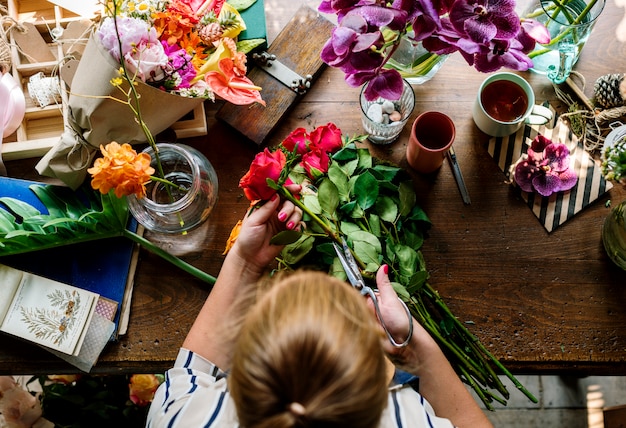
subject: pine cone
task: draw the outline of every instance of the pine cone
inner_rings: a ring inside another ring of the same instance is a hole
[[[207,44],[211,44],[221,39],[223,33],[221,27],[219,23],[214,22],[203,26],[198,30],[198,34],[201,39]]]
[[[626,82],[624,79],[624,73],[620,74],[607,74],[598,78],[594,86],[595,101],[596,105],[606,109],[621,106],[625,104],[626,92]]]

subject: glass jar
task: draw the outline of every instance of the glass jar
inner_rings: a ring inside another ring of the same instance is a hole
[[[164,179],[174,184],[174,186],[152,180],[146,185],[146,196],[138,199],[134,194],[128,197],[129,210],[139,223],[149,230],[158,232],[171,233],[181,233],[195,228],[207,219],[217,200],[218,190],[218,180],[214,169],[206,157],[194,148],[181,144],[159,143],[157,146],[158,156],[162,167]],[[156,157],[152,146],[143,150],[150,155],[152,160],[151,166],[156,169],[155,176],[160,176]]]
[[[626,199],[613,208],[610,214],[606,219],[602,228],[602,238],[605,249],[610,259],[619,267],[626,270]]]

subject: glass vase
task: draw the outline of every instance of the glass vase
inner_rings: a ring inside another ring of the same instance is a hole
[[[414,41],[407,37],[403,37],[396,50],[385,66],[386,68],[395,69],[400,73],[403,78],[413,85],[419,85],[431,80],[447,59],[449,55],[440,55],[427,51],[423,46],[421,42]]]
[[[149,230],[157,232],[170,233],[181,233],[192,229],[198,226],[206,220],[216,202],[218,193],[218,180],[214,169],[206,157],[194,148],[180,144],[159,143],[157,146],[158,156],[162,167],[164,179],[174,184],[174,186],[151,180],[146,186],[146,196],[140,199],[133,195],[128,197],[129,210],[139,223]],[[151,165],[156,170],[155,175],[159,176],[159,170],[154,150],[151,146],[143,150],[150,155],[152,159]]]
[[[613,208],[610,214],[606,219],[602,228],[602,238],[605,249],[610,259],[618,266],[626,271],[626,199]]]
[[[541,74],[545,74],[553,83],[560,84],[565,82],[577,61],[584,46],[591,33],[594,26],[604,7],[606,0],[535,0],[522,16],[529,19],[534,19],[545,25],[551,37],[549,44],[541,44],[537,43],[535,48],[529,55],[533,62],[531,70]]]

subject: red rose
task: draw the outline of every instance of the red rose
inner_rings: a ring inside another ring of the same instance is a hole
[[[304,155],[308,151],[307,144],[310,138],[308,134],[304,128],[297,128],[288,135],[282,144],[289,152],[293,152],[294,148],[298,147],[297,148],[297,154]]]
[[[324,151],[328,153],[334,153],[343,147],[342,134],[340,129],[333,123],[328,123],[327,125],[318,127],[310,134],[311,144],[322,149]]]
[[[245,195],[250,201],[259,200],[268,200],[277,192],[267,185],[267,177],[277,182],[286,163],[286,158],[283,152],[279,149],[271,153],[266,147],[263,152],[257,154],[251,165],[249,171],[241,179],[239,185],[243,190]]]
[[[314,181],[328,171],[329,163],[329,157],[327,152],[316,147],[314,150],[310,151],[304,155],[301,162],[302,167],[305,169],[310,179]]]

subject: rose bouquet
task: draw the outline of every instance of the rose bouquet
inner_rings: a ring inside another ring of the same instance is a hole
[[[429,0],[361,1],[323,0],[319,7],[320,12],[337,14],[338,24],[322,50],[321,57],[324,62],[343,71],[348,84],[356,88],[369,81],[364,94],[369,101],[381,96],[387,99],[399,99],[402,89],[402,77],[397,70],[389,66],[390,61],[404,38],[420,44],[432,55],[426,55],[416,61],[426,64],[436,55],[450,54],[458,51],[469,64],[482,72],[491,72],[504,67],[520,71],[530,69],[533,64],[527,55],[535,47],[535,42],[547,43],[551,40],[544,26],[533,20],[527,19],[521,20],[516,13],[514,0],[485,0],[473,1],[465,0],[433,1]]]
[[[506,374],[532,401],[537,401],[451,312],[443,300],[428,282],[429,275],[420,249],[431,223],[424,211],[417,205],[413,184],[406,172],[396,166],[382,162],[371,156],[369,150],[357,145],[365,137],[345,138],[334,124],[330,123],[309,133],[303,128],[296,129],[274,150],[266,149],[255,157],[248,171],[240,181],[240,185],[249,201],[269,200],[276,192],[302,209],[305,228],[301,231],[293,227],[275,236],[272,242],[286,245],[278,260],[278,270],[290,270],[304,267],[322,270],[344,279],[345,274],[333,248],[332,242],[347,241],[366,279],[372,280],[380,265],[387,264],[394,288],[409,307],[413,316],[427,329],[444,350],[460,377],[474,389],[489,409],[493,399],[505,404],[509,394],[492,368]],[[303,186],[299,195],[292,195],[285,184],[298,183]]]
[[[107,15],[91,35],[72,80],[65,123],[65,130],[60,140],[42,159],[36,167],[40,174],[59,178],[72,188],[77,188],[85,179],[87,170],[101,145],[114,141],[125,143],[150,142],[147,135],[157,135],[206,100],[218,96],[229,102],[240,104],[256,102],[263,103],[258,88],[245,76],[246,66],[245,53],[265,41],[260,39],[235,42],[237,36],[246,26],[238,11],[223,1],[168,0],[164,1],[148,0],[137,2],[114,0],[107,3]],[[128,115],[128,105],[133,109],[134,115]]]

